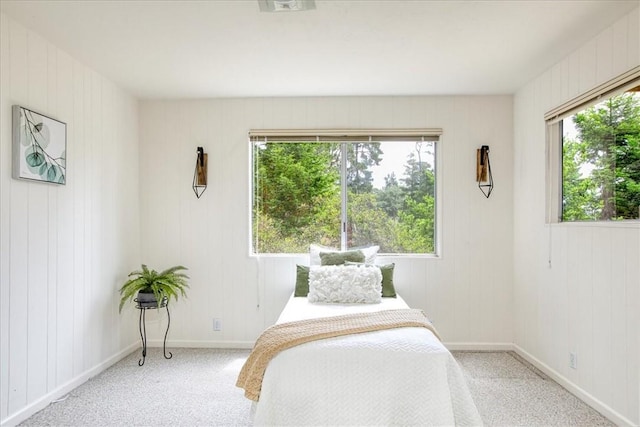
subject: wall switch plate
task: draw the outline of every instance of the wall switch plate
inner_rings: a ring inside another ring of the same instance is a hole
[[[577,369],[577,357],[576,353],[572,352],[570,352],[569,355],[569,367],[573,369]]]
[[[214,318],[213,321],[213,330],[216,331],[220,331],[222,330],[221,319],[217,318]]]

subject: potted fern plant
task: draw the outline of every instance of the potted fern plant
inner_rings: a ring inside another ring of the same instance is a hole
[[[181,271],[188,269],[182,266],[175,266],[160,272],[149,268],[143,264],[141,270],[132,271],[129,275],[130,279],[126,281],[120,289],[121,298],[119,308],[120,312],[126,302],[135,298],[140,307],[151,308],[162,307],[166,305],[172,298],[177,300],[179,295],[186,297],[185,289],[189,287],[187,281],[189,277]]]

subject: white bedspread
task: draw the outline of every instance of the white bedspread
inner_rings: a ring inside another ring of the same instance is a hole
[[[271,361],[264,376],[260,398],[255,407],[254,425],[418,425],[422,426],[469,425],[482,425],[481,420],[469,392],[462,373],[453,356],[429,330],[422,328],[399,328],[320,340],[304,344],[282,352]],[[309,303],[306,298],[291,298],[276,323],[319,317],[408,307],[401,298],[383,298],[383,304],[330,305]]]

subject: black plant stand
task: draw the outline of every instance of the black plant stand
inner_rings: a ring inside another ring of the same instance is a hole
[[[170,315],[167,298],[165,297],[162,301],[159,308],[154,300],[154,303],[140,302],[137,298],[133,300],[137,303],[136,308],[140,310],[139,323],[139,327],[142,344],[142,357],[138,363],[139,366],[143,366],[145,362],[147,351],[146,322],[146,310],[153,309],[166,308],[168,322],[164,337],[163,346],[163,354],[166,359],[172,359],[172,353],[166,351],[166,342],[170,324]]]

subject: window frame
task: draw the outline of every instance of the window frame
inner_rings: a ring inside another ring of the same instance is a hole
[[[545,185],[546,205],[545,224],[596,224],[600,225],[629,224],[640,225],[640,219],[608,220],[594,220],[566,221],[562,219],[563,209],[563,120],[607,99],[623,93],[635,87],[640,86],[640,66],[636,66],[628,71],[572,99],[549,111],[544,115],[546,132],[546,143],[545,152],[546,162]]]
[[[429,141],[434,143],[434,175],[435,179],[434,194],[434,253],[379,253],[384,256],[420,258],[441,258],[441,241],[442,221],[440,197],[442,191],[441,166],[441,152],[440,145],[443,132],[441,128],[413,128],[411,129],[253,129],[248,132],[249,150],[249,227],[249,257],[284,257],[301,256],[305,254],[285,253],[259,253],[255,251],[253,229],[253,212],[255,192],[255,177],[254,144],[261,142],[285,142],[289,141],[304,142],[347,142],[365,142],[416,141]],[[340,234],[341,250],[345,250],[346,242],[346,234],[344,227],[348,219],[346,205],[347,192],[342,187],[347,185],[346,181],[341,180],[341,188],[342,206],[340,215],[341,227]],[[341,177],[347,166],[346,162],[341,162]]]

